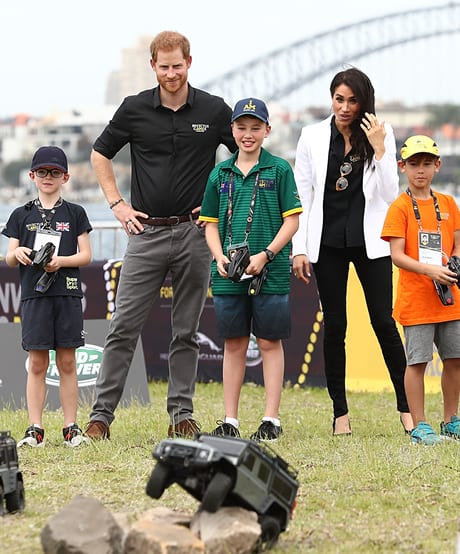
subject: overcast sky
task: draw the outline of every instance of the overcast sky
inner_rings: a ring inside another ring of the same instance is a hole
[[[139,35],[153,36],[158,32],[168,29],[183,32],[191,42],[193,62],[189,75],[190,82],[196,86],[243,63],[300,39],[347,24],[389,13],[447,4],[447,0],[313,0],[176,0],[169,2],[149,0],[79,0],[73,3],[62,0],[3,0],[0,6],[0,117],[23,113],[46,116],[50,111],[99,106],[104,103],[105,88],[108,74],[119,67],[121,49],[136,45]],[[421,79],[431,79],[428,71]]]

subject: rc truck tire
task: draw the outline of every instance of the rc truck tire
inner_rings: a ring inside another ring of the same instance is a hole
[[[258,519],[259,523],[261,527],[261,541],[263,544],[265,550],[271,549],[277,542],[281,531],[281,527],[279,521],[275,517],[267,515],[260,515]]]
[[[152,472],[146,487],[146,493],[151,497],[155,499],[159,499],[168,485],[168,481],[170,476],[170,468],[161,462],[157,462],[157,463]]]
[[[5,495],[6,508],[8,512],[12,512],[23,511],[25,506],[25,502],[24,487],[22,481],[18,480],[17,479],[16,490],[10,493]]]
[[[233,478],[223,472],[217,472],[210,481],[202,498],[201,507],[202,510],[213,513],[217,511],[222,505],[233,484]]]

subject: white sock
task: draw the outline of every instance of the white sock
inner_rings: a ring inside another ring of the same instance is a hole
[[[233,426],[238,429],[239,427],[239,423],[238,419],[233,418],[229,417],[225,417],[225,423],[231,424]]]
[[[275,426],[280,427],[280,419],[267,416],[264,416],[262,419],[262,421],[268,421],[272,422]]]

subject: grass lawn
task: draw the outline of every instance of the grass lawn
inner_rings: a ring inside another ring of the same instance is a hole
[[[280,412],[285,435],[273,446],[275,450],[299,471],[300,485],[294,517],[286,533],[282,533],[273,553],[296,554],[306,553],[452,553],[456,551],[459,500],[460,442],[445,441],[434,447],[412,446],[400,425],[393,393],[349,393],[350,416],[353,430],[353,437],[332,437],[332,413],[330,400],[325,390],[285,388]],[[155,463],[151,455],[155,444],[166,436],[168,421],[166,410],[166,383],[151,383],[150,388],[152,402],[150,406],[133,406],[118,409],[111,429],[112,439],[73,450],[62,445],[62,415],[60,411],[45,413],[46,445],[43,449],[20,449],[20,462],[24,477],[26,504],[25,513],[5,516],[0,522],[0,550],[9,554],[32,554],[41,552],[40,531],[45,523],[78,493],[99,498],[111,512],[141,512],[155,505],[163,505],[176,510],[195,512],[198,502],[175,484],[167,490],[160,500],[153,500],[144,493],[146,482]],[[205,431],[211,430],[222,416],[222,384],[197,384],[195,403],[195,416]],[[248,436],[257,428],[264,407],[264,388],[246,383],[241,399],[240,416],[242,436]],[[0,414],[0,430],[10,430],[16,439],[20,439],[28,423],[27,412],[2,410]],[[442,412],[441,394],[429,394],[427,398],[427,418],[438,429]],[[79,420],[81,427],[87,422],[90,406],[81,406]]]

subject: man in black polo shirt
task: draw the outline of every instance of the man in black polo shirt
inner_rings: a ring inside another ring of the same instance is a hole
[[[168,272],[171,276],[174,294],[172,304],[172,337],[169,354],[169,375],[167,409],[170,417],[168,436],[192,437],[199,428],[193,417],[193,404],[199,347],[195,337],[209,286],[211,256],[206,244],[204,230],[197,221],[208,175],[215,164],[215,154],[218,146],[223,143],[233,152],[236,148],[230,128],[231,109],[222,99],[190,86],[187,80],[191,61],[189,40],[179,33],[166,31],[156,36],[151,44],[151,66],[157,77],[158,86],[125,99],[94,144],[91,161],[102,190],[116,217],[130,236],[125,254],[116,297],[116,309],[105,344],[103,359],[96,387],[96,398],[85,434],[92,439],[108,439],[115,409],[121,397],[138,338],[151,307]],[[130,203],[121,197],[115,178],[111,160],[126,143],[130,145],[132,170]]]

